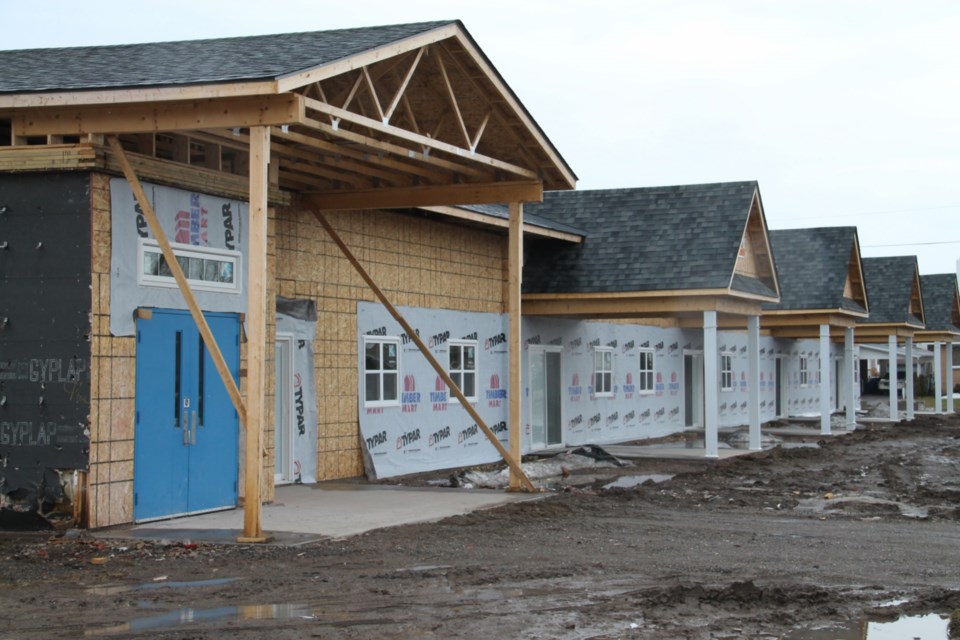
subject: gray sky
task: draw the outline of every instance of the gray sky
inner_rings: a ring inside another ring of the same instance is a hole
[[[960,249],[960,4],[954,0],[847,0],[743,1],[645,0],[574,2],[521,0],[476,2],[426,1],[171,0],[153,3],[110,0],[25,2],[0,0],[4,28],[0,49],[88,45],[277,33],[459,18],[580,177],[582,190],[758,179],[770,228],[857,225],[864,256],[918,255],[921,273],[955,272]]]

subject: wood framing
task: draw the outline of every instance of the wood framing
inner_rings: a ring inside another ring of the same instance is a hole
[[[495,183],[478,185],[468,184],[398,188],[379,188],[349,192],[328,193],[311,193],[304,196],[311,206],[324,210],[403,208],[446,205],[468,202],[477,204],[498,203],[506,201],[525,202],[535,202],[542,199],[542,183],[534,181]]]
[[[453,206],[428,206],[420,208],[426,211],[447,217],[473,222],[487,226],[509,229],[509,219],[504,219],[478,213],[465,208]],[[555,230],[524,222],[523,229],[524,235],[552,238],[578,244],[583,242],[583,235]]]
[[[508,366],[509,370],[508,415],[510,453],[518,462],[521,456],[522,414],[522,338],[521,291],[523,256],[523,204],[518,202],[510,202],[509,208],[508,269],[507,308],[509,325],[508,330]],[[520,489],[521,476],[511,467],[509,487],[513,492]]]
[[[676,291],[658,298],[653,295],[612,295],[608,297],[598,294],[561,296],[546,299],[539,296],[523,295],[523,314],[533,316],[558,316],[588,318],[643,318],[701,314],[706,310],[746,316],[760,314],[760,302],[731,296],[702,294],[685,296]]]

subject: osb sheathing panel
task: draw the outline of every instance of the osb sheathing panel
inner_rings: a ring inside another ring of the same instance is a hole
[[[363,474],[358,422],[358,374],[356,302],[377,300],[310,213],[293,207],[277,210],[275,236],[278,295],[315,300],[318,312],[317,334],[314,342],[318,409],[318,481],[355,476]],[[502,313],[504,309],[506,236],[419,217],[384,211],[326,212],[327,218],[388,297],[397,305]],[[272,431],[265,440],[272,470]]]

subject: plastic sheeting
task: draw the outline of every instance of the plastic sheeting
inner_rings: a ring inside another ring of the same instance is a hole
[[[314,302],[310,300],[291,300],[277,296],[276,332],[293,335],[293,366],[294,376],[291,403],[294,424],[292,441],[294,474],[294,483],[315,483],[317,462],[317,396],[314,371],[314,354],[313,343],[316,332],[316,311]]]

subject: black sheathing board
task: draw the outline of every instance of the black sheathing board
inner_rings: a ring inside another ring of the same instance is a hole
[[[64,494],[57,470],[88,469],[91,340],[91,234],[90,175],[80,173],[0,174],[0,275],[0,490],[16,509],[33,509],[56,501]],[[8,511],[0,514],[0,527],[11,515]]]

